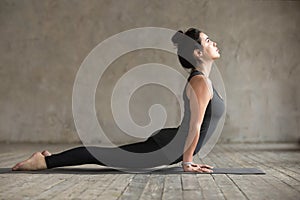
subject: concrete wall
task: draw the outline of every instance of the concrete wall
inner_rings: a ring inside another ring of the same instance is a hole
[[[158,0],[148,1],[132,0],[122,1],[62,0],[58,1],[20,0],[1,0],[0,5],[0,123],[0,141],[9,142],[79,142],[72,115],[72,90],[77,70],[86,56],[96,45],[110,36],[129,29],[148,26],[163,27],[176,30],[191,27],[197,27],[207,33],[218,45],[222,51],[222,58],[216,62],[225,84],[227,99],[227,109],[226,120],[220,142],[229,142],[298,141],[300,137],[300,88],[298,84],[300,75],[299,58],[299,44],[300,2],[295,1],[265,0],[242,1],[232,0],[188,1],[174,0],[162,1]],[[182,70],[175,55],[157,50],[141,50],[124,55],[114,62],[105,72],[105,76],[100,80],[96,95],[96,108],[99,121],[106,131],[111,133],[110,138],[117,143],[125,143],[135,141],[132,137],[124,135],[114,123],[110,108],[110,98],[114,84],[127,71],[140,64],[152,62],[161,63],[172,67],[187,76],[186,72]],[[165,88],[153,85],[143,87],[134,94],[131,106],[133,119],[140,125],[147,124],[147,113],[150,106],[156,102],[164,105],[169,115],[166,127],[177,126],[180,122],[178,103],[172,94]]]

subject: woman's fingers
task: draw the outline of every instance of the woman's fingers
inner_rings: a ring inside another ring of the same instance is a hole
[[[209,173],[213,172],[213,171],[207,168],[195,167],[194,167],[190,170],[193,172],[198,172],[203,173],[204,172]]]
[[[205,165],[200,165],[202,169],[203,168],[213,169],[213,167],[209,165],[203,164]]]
[[[207,168],[201,168],[201,171],[204,172],[210,173],[213,172],[213,171]]]
[[[213,169],[213,167],[209,165],[203,164],[195,164],[192,166],[196,166],[194,167],[199,166],[200,168],[204,168]]]
[[[184,167],[184,171],[189,172],[203,172],[210,173],[214,171],[210,170],[214,167],[207,165],[193,164],[188,167]]]
[[[203,167],[198,167],[198,168],[194,170],[197,172],[204,172],[209,173],[213,172],[213,170]]]

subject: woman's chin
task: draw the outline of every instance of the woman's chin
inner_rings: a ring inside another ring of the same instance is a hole
[[[218,55],[220,56],[213,57],[213,60],[216,60],[220,58],[222,56]]]

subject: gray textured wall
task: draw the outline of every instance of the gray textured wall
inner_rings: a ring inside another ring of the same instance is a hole
[[[244,142],[279,141],[298,141],[300,137],[300,107],[299,78],[300,74],[299,63],[299,42],[300,2],[294,1],[261,0],[245,1],[232,0],[228,1],[219,0],[201,1],[162,1],[158,0],[146,1],[135,0],[119,1],[97,1],[63,0],[59,1],[19,0],[0,1],[0,7],[0,133],[0,141],[13,142],[79,142],[72,115],[72,89],[77,70],[85,57],[97,44],[110,36],[132,28],[150,26],[164,27],[176,30],[191,27],[197,27],[206,32],[212,39],[217,41],[222,51],[222,58],[216,62],[225,83],[227,98],[227,108],[226,121],[220,141]],[[99,83],[96,96],[96,108],[100,123],[109,133],[112,140],[118,143],[125,143],[133,141],[131,137],[123,135],[113,122],[109,101],[112,88],[120,76],[137,65],[150,62],[156,62],[168,65],[187,75],[179,66],[176,56],[162,51],[148,50],[141,50],[124,55],[114,62],[105,73],[105,77]],[[149,107],[144,108],[158,102],[164,105],[170,114],[166,126],[177,126],[180,121],[178,103],[165,88],[154,86],[144,86],[134,95],[132,107],[137,106],[132,111],[133,118],[141,125],[148,120],[146,115]]]

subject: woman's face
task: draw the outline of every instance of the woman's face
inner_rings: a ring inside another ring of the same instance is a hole
[[[217,45],[217,44],[208,38],[208,37],[205,33],[201,32],[200,35],[201,40],[201,44],[203,47],[203,57],[206,59],[216,60],[216,59],[220,58],[219,48],[218,50]]]

